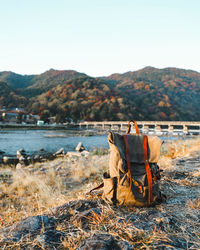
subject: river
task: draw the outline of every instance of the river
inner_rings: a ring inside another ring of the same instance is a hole
[[[72,131],[64,130],[28,130],[12,129],[14,130],[8,129],[10,130],[0,130],[0,151],[4,151],[7,154],[12,155],[16,155],[16,151],[22,148],[24,148],[27,153],[30,154],[42,148],[51,153],[54,153],[61,148],[65,148],[65,152],[70,151],[74,151],[78,143],[82,142],[86,150],[91,150],[95,148],[108,148],[109,146],[107,140],[107,133],[102,135],[94,132],[95,131],[80,131],[76,130]],[[161,139],[177,139],[177,135],[173,137],[166,137]]]
[[[108,148],[107,135],[99,135],[87,136],[91,133],[82,133],[82,135],[76,131],[58,130],[0,130],[0,151],[4,151],[7,154],[12,155],[16,155],[16,151],[22,148],[24,148],[26,152],[30,154],[42,148],[52,153],[54,153],[61,148],[65,148],[65,152],[70,151],[74,151],[78,143],[82,142],[86,150],[91,150],[94,148],[99,147]]]

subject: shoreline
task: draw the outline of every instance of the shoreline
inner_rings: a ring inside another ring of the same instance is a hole
[[[77,129],[77,126],[73,125],[46,125],[40,126],[36,124],[2,124],[1,122],[0,126],[0,130],[9,129],[25,129],[30,130],[28,129],[32,130],[30,129],[37,130],[60,130]]]
[[[86,148],[87,151],[90,151],[94,149],[104,148],[107,149],[109,145],[102,145],[95,142],[94,136],[104,136],[104,137],[108,135],[108,131],[91,129],[86,129],[68,128],[64,130],[60,127],[60,129],[51,129],[49,126],[47,130],[46,127],[41,127],[43,128],[42,132],[38,126],[35,130],[41,131],[42,135],[48,140],[46,141],[53,140],[50,142],[54,143],[54,138],[62,141],[61,142],[58,147],[54,148],[54,150],[48,148],[46,144],[39,147],[33,141],[34,148],[30,149],[23,145],[23,143],[18,146],[14,152],[12,149],[12,152],[4,149],[0,146],[0,167],[6,164],[10,164],[13,166],[19,163],[19,159],[16,155],[17,151],[23,150],[25,153],[25,161],[34,162],[34,156],[45,156],[45,159],[48,160],[48,158],[53,158],[57,151],[61,150],[66,153],[69,151],[73,151],[79,142],[82,142]],[[195,136],[165,135],[156,135],[163,140],[164,143],[172,142],[176,142],[180,141],[181,142],[200,138],[199,136]],[[77,142],[73,143],[74,148],[67,148],[66,143],[70,140],[76,140],[76,137],[79,138]],[[0,129],[0,136],[3,132],[5,139],[7,136],[5,131],[11,131],[11,127],[10,129],[4,129],[2,132]],[[29,131],[27,127],[24,129],[18,127],[18,129],[12,128],[15,131]],[[52,131],[52,134],[43,134],[44,130],[48,131]],[[33,140],[31,132],[34,130],[30,130],[30,135],[28,132],[27,135]],[[105,138],[102,140],[107,141],[107,139]],[[3,159],[4,157],[7,158],[5,161]],[[57,134],[56,131],[60,131]],[[90,142],[93,141],[93,144]],[[62,131],[64,133],[60,133]],[[66,137],[66,142],[65,140]]]

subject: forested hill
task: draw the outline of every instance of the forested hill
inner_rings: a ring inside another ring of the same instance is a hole
[[[130,105],[135,107],[137,116],[137,119],[147,120],[146,118],[153,120],[200,120],[200,73],[194,71],[174,68],[157,69],[152,67],[146,67],[146,68],[133,72],[129,72],[122,74],[114,74],[104,79],[109,83],[115,84],[115,88],[121,91],[129,100],[131,104]]]
[[[199,86],[200,78],[200,73],[199,73],[195,71],[182,69],[174,68],[169,68],[159,69],[151,67],[146,67],[140,70],[131,72],[127,72],[123,74],[113,74],[110,76],[104,78],[108,80],[115,83],[122,83],[126,84],[128,80],[129,83],[136,81],[143,80],[146,82],[156,82],[154,83],[162,82],[164,83],[168,81],[172,81],[179,82],[177,81],[184,82],[191,82],[195,81],[199,82],[197,83]]]
[[[58,70],[50,69],[50,70],[43,73],[39,75],[21,75],[10,72],[4,71],[6,72],[0,72],[0,81],[2,82],[6,82],[8,86],[14,90],[16,90],[22,94],[27,97],[32,97],[42,93],[58,85],[59,84],[65,83],[67,80],[71,79],[75,79],[80,77],[84,77],[87,75],[82,73],[81,73],[71,70]]]
[[[0,108],[5,107],[3,106],[10,107],[18,107],[18,106],[22,107],[26,106],[27,102],[27,98],[16,93],[6,84],[8,83],[2,82],[0,80]]]
[[[15,89],[22,89],[27,87],[32,84],[32,79],[35,77],[32,75],[22,75],[18,74],[8,71],[3,71],[5,72],[0,72],[0,82],[5,82],[10,88]]]
[[[23,76],[10,72],[0,72],[0,80],[7,91],[1,92],[1,100],[0,105],[9,107],[16,106],[16,96],[21,100],[18,105],[24,106],[28,112],[32,112],[36,114],[40,114],[44,119],[50,116],[57,116],[57,120],[64,121],[66,117],[76,120],[126,120],[130,119],[143,120],[200,120],[200,73],[193,71],[174,68],[157,69],[152,67],[147,67],[137,71],[120,74],[114,74],[110,76],[96,78],[90,77],[85,74],[70,70],[60,71],[52,69],[40,75]],[[4,95],[15,97],[6,99]]]

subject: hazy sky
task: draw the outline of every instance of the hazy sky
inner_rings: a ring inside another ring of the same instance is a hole
[[[146,66],[152,66],[160,68],[169,67],[176,67],[195,70],[200,72],[200,0],[0,0],[0,71],[12,71],[22,74],[36,74],[41,73],[51,68],[58,69],[72,69],[93,76],[99,76],[108,75],[112,73],[122,73],[128,71],[134,71]]]

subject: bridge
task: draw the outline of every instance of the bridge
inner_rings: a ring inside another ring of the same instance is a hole
[[[154,132],[155,133],[176,133],[174,132],[186,134],[190,133],[194,134],[195,133],[200,134],[200,122],[180,121],[136,121],[138,125],[139,130],[143,132],[144,133]],[[105,130],[126,131],[127,129],[128,121],[105,121],[101,122],[95,121],[84,121],[86,122],[82,122],[78,123],[79,128],[87,128],[87,129],[91,128],[95,128]],[[135,132],[135,129],[133,129],[133,132]]]

